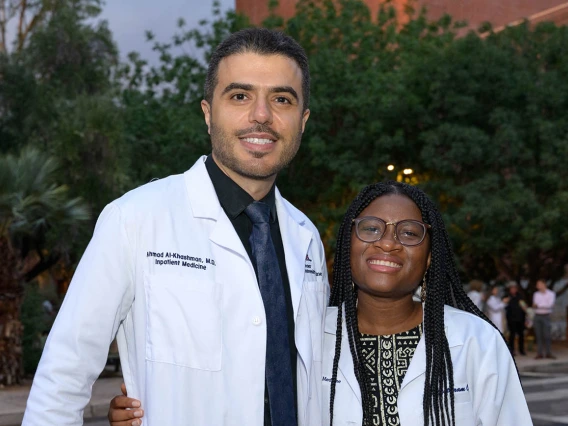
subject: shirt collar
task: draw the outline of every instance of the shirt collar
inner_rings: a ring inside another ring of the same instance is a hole
[[[231,220],[243,213],[247,206],[254,201],[253,197],[249,194],[222,171],[216,163],[210,154],[205,161],[206,168],[213,184],[217,196],[222,207]],[[272,186],[267,195],[259,201],[269,204],[271,211],[271,221],[274,222],[276,218],[275,193],[275,185]]]

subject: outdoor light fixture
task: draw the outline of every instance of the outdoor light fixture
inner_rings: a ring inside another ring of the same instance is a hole
[[[393,171],[395,167],[393,166],[395,165],[390,164],[392,165],[388,165],[387,167],[387,170],[392,171]]]
[[[408,168],[403,170],[403,174],[408,175],[412,174],[413,173],[413,169]]]

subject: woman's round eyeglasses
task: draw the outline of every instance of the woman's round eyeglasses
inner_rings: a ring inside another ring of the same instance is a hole
[[[396,222],[387,222],[379,218],[371,216],[353,219],[354,224],[357,237],[363,242],[372,243],[380,240],[384,235],[388,225],[394,225],[394,238],[401,244],[405,246],[415,246],[420,244],[424,239],[428,230],[432,226],[419,221],[407,219]]]

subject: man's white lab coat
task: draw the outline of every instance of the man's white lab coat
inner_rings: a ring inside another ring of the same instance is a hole
[[[124,378],[130,396],[140,399],[145,410],[144,426],[263,425],[266,332],[264,307],[252,264],[233,226],[220,205],[202,157],[189,171],[142,186],[108,205],[100,216],[92,239],[80,263],[48,340],[30,393],[23,426],[58,426],[82,424],[83,410],[90,398],[92,385],[105,365],[109,345],[117,333]],[[321,374],[323,325],[329,290],[323,248],[318,232],[311,222],[276,191],[276,205],[284,249],[295,318],[295,339],[298,351],[297,368],[299,426],[321,425]]]

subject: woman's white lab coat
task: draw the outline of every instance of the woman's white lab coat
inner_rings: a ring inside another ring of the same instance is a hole
[[[23,425],[82,425],[82,412],[91,395],[91,387],[105,365],[109,345],[117,333],[123,372],[129,396],[141,399],[145,411],[144,426],[263,425],[266,333],[264,308],[252,264],[235,230],[219,203],[202,157],[187,173],[156,181],[130,192],[106,207],[99,219],[92,239],[80,263],[49,338],[31,390]],[[323,247],[318,232],[311,222],[276,191],[276,205],[282,237],[295,317],[295,339],[298,351],[297,369],[299,425],[321,425],[321,366],[324,316],[329,292]]]
[[[516,369],[508,349],[502,337],[490,324],[471,314],[446,306],[444,314],[446,333],[450,348],[454,375],[456,426],[530,426],[532,423]],[[354,373],[352,359],[344,323],[343,334],[336,389],[334,416],[334,426],[362,425],[362,413],[360,388]],[[419,342],[400,389],[398,399],[398,410],[401,426],[419,426],[424,424],[422,404],[423,399],[426,363],[424,335]],[[337,314],[337,308],[328,308],[325,329],[324,358],[324,373],[322,384],[324,391],[324,424],[329,426],[329,407],[325,407],[325,401],[329,401],[333,359],[335,351],[335,338]]]

